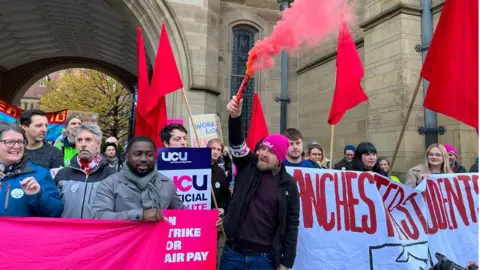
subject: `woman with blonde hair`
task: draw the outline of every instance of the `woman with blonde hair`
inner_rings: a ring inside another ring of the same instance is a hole
[[[306,160],[307,159],[316,162],[319,166],[319,167],[324,169],[328,169],[330,165],[330,161],[329,159],[325,157],[323,147],[316,141],[311,141],[307,146]]]
[[[424,164],[420,164],[410,169],[406,179],[405,184],[415,188],[424,178],[431,174],[444,174],[453,173],[449,165],[449,159],[448,154],[445,147],[441,144],[436,143],[429,146],[426,151]]]
[[[218,162],[222,155],[225,147],[222,140],[217,138],[213,138],[208,142],[207,147],[212,150],[211,155],[211,162],[212,170],[211,181],[213,192],[214,190],[215,199],[222,214],[227,210],[229,199],[230,199],[229,182],[226,175],[224,170],[219,166]],[[214,208],[213,197],[211,207]]]

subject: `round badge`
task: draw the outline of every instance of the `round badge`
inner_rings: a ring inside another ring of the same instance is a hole
[[[16,188],[11,191],[11,196],[15,199],[19,199],[23,197],[24,193],[24,191],[22,189]]]
[[[221,186],[219,182],[216,182],[215,184],[215,188],[217,188],[217,189],[221,187],[219,186]]]
[[[71,190],[74,194],[78,189],[79,187],[78,183],[76,183],[71,186]]]

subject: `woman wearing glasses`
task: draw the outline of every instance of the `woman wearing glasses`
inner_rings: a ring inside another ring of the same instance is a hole
[[[0,122],[0,216],[19,216],[26,217],[30,216],[47,217],[60,217],[63,211],[64,204],[56,187],[48,169],[39,166],[28,160],[24,154],[27,141],[24,130],[16,124]]]

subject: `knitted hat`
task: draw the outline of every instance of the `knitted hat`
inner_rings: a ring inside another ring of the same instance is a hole
[[[286,159],[287,152],[289,145],[290,142],[288,138],[280,134],[271,134],[266,137],[263,141],[262,146],[265,146],[271,149],[275,154],[281,163]]]
[[[447,153],[451,153],[455,155],[457,158],[457,152],[454,146],[447,144],[444,145],[444,146],[447,152]]]
[[[354,145],[346,145],[344,149],[344,153],[348,150],[350,150],[354,152],[356,151],[354,150],[356,150]]]

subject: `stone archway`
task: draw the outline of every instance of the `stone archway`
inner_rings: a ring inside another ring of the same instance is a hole
[[[7,83],[3,85],[7,91],[6,92],[15,96],[4,96],[4,99],[9,100],[14,104],[18,104],[29,88],[32,85],[43,77],[56,71],[72,68],[86,68],[100,71],[112,77],[122,84],[131,91],[133,91],[133,87],[137,80],[137,76],[119,67],[106,62],[101,61],[94,59],[90,59],[70,57],[68,58],[50,58],[32,62],[15,68],[11,70],[6,74],[4,79],[7,79]],[[9,77],[18,79],[12,80],[8,80]]]
[[[150,64],[153,65],[162,22],[166,24],[176,59],[185,87],[191,84],[192,73],[188,51],[185,39],[168,4],[161,0],[149,1],[123,0],[104,0],[100,1],[70,0],[60,6],[53,1],[39,3],[11,0],[0,3],[0,97],[9,102],[17,103],[31,85],[48,73],[67,68],[92,68],[103,72],[113,77],[131,89],[136,81],[137,66],[136,61],[136,27],[141,26],[143,30],[145,45]]]

